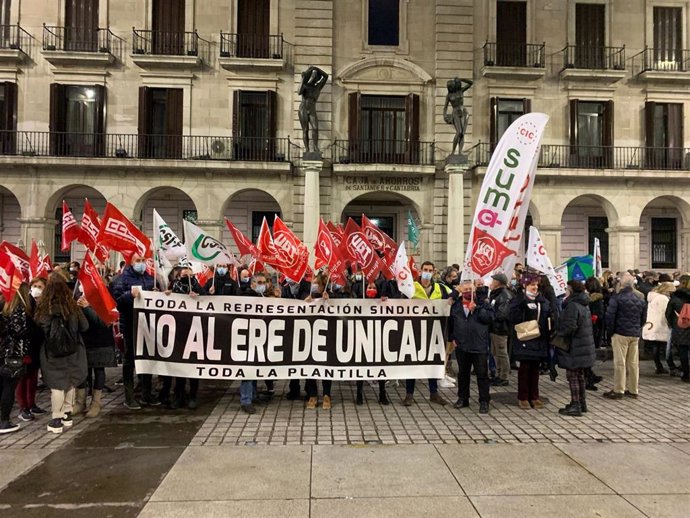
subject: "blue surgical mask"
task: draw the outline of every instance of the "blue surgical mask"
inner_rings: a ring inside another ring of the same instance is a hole
[[[219,276],[224,276],[228,273],[228,269],[225,267],[220,267],[216,268],[216,271]]]
[[[241,278],[240,281],[242,284],[246,284],[249,283],[250,279],[250,278],[246,277],[248,278]]]
[[[424,280],[429,281],[432,279],[433,273],[431,272],[422,272],[421,275],[421,279]]]
[[[146,272],[147,267],[145,262],[138,262],[140,263],[135,263],[132,265],[133,269],[136,273],[142,274]]]
[[[266,290],[266,285],[257,285],[255,288],[255,292],[259,294],[264,294]]]

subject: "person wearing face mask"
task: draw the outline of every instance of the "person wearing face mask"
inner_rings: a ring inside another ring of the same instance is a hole
[[[486,297],[478,302],[472,288],[472,281],[465,281],[460,284],[460,297],[456,298],[452,306],[448,327],[449,331],[449,337],[455,348],[458,365],[458,399],[454,406],[459,409],[469,407],[470,385],[470,373],[473,366],[476,374],[479,394],[479,413],[489,413],[490,387],[488,372],[488,345],[490,341],[489,330],[494,320],[494,310]]]
[[[251,273],[247,267],[242,267],[238,272],[239,283],[238,287],[238,291],[237,295],[242,296],[255,296],[251,288]]]
[[[219,264],[214,267],[214,277],[208,280],[205,285],[204,288],[205,293],[212,295],[219,295],[230,296],[237,295],[239,291],[238,283],[229,275],[229,265],[225,264]]]
[[[450,295],[451,291],[446,285],[432,281],[435,269],[434,264],[429,261],[424,261],[421,266],[421,271],[419,280],[414,283],[415,291],[412,298],[425,300],[448,299]],[[429,379],[430,401],[440,405],[446,405],[447,401],[438,393],[438,379]],[[416,380],[409,378],[406,382],[406,395],[403,401],[403,406],[411,406],[414,402],[414,392]]]
[[[124,337],[125,351],[123,362],[123,382],[125,390],[125,406],[131,410],[141,410],[141,404],[156,406],[160,405],[160,401],[152,396],[151,392],[152,384],[152,375],[148,374],[141,375],[142,393],[142,398],[139,403],[134,396],[134,332],[133,311],[134,299],[142,295],[141,291],[153,291],[155,285],[153,276],[148,273],[145,258],[135,252],[130,258],[129,263],[123,270],[122,274],[111,285],[111,294],[116,302],[120,317],[120,330]]]
[[[366,284],[366,280],[365,276],[362,271],[359,267],[359,265],[355,263],[351,267],[353,271],[352,275],[350,277],[351,290],[352,298],[360,299],[365,298]]]
[[[540,409],[544,407],[539,395],[540,362],[548,360],[550,328],[548,323],[551,316],[551,310],[549,302],[539,293],[539,276],[531,273],[524,273],[520,279],[522,290],[510,301],[509,312],[509,319],[512,326],[511,335],[513,345],[512,352],[514,361],[519,361],[518,376],[518,406],[523,409]],[[519,339],[515,330],[515,325],[530,321],[537,321],[539,330],[539,337],[523,340]]]
[[[312,302],[317,299],[329,300],[330,294],[326,289],[326,278],[323,273],[320,273],[313,278],[311,286],[311,292],[304,302]],[[305,388],[308,398],[306,406],[307,409],[316,409],[318,402],[318,389],[317,380],[309,378],[305,382]],[[322,407],[325,410],[330,410],[332,406],[331,395],[332,380],[323,379],[322,382],[322,390],[323,394]]]
[[[19,379],[15,392],[15,398],[20,409],[19,418],[22,421],[32,421],[36,417],[46,414],[45,410],[37,406],[36,401],[36,394],[38,382],[38,375],[40,367],[40,350],[44,337],[41,328],[35,323],[33,319],[29,319],[30,334],[29,349],[29,356],[32,360],[26,367],[26,374]],[[30,314],[33,314],[45,288],[47,280],[45,277],[38,277],[31,280],[30,287]]]
[[[285,282],[282,287],[281,294],[281,298],[297,300],[304,300],[310,295],[311,283],[304,279],[299,282],[295,282],[288,279]],[[302,398],[300,380],[298,379],[289,379],[289,389],[285,399],[292,400],[298,400]]]

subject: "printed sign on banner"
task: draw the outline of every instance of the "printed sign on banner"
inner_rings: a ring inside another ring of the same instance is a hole
[[[135,362],[137,372],[188,378],[232,379],[286,379],[309,378],[341,380],[439,378],[443,377],[445,352],[444,319],[450,313],[446,300],[387,300],[321,299],[312,303],[289,299],[252,297],[199,297],[192,299],[188,296],[145,291],[134,302]]]
[[[567,283],[567,269],[565,279],[559,279],[557,274],[547,253],[538,231],[535,227],[530,226],[529,231],[529,236],[528,247],[526,255],[526,265],[546,275],[550,282],[557,296],[565,294]]]

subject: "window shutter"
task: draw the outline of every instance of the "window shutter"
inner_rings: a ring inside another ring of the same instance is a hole
[[[527,98],[523,98],[523,114],[531,113],[532,110],[531,105],[531,99]]]
[[[652,101],[647,101],[644,108],[645,112],[644,116],[645,120],[645,146],[649,148],[657,147],[656,146],[654,131],[654,114],[656,107],[656,103]]]
[[[54,83],[50,87],[50,116],[49,120],[50,142],[50,153],[54,156],[61,156],[63,153],[65,137],[61,132],[64,132],[66,125],[65,115],[66,102],[65,95],[66,89],[65,85]]]
[[[614,146],[614,101],[610,100],[605,103],[604,120],[604,125],[603,146]]]
[[[494,150],[498,140],[498,105],[499,97],[490,97],[490,127],[489,131],[490,135],[490,148],[492,152]]]
[[[573,99],[569,101],[570,121],[570,145],[574,148],[577,146],[578,142],[578,99]],[[571,152],[572,154],[576,151],[573,149]]]
[[[267,110],[267,126],[268,124],[267,133],[268,139],[266,145],[268,156],[264,159],[269,160],[273,160],[274,158],[277,142],[276,143],[277,125],[277,92],[270,90],[266,92]],[[286,150],[280,150],[284,152]]]
[[[419,164],[420,150],[420,131],[419,96],[415,94],[408,94],[405,105],[406,115],[406,163]]]
[[[5,99],[5,112],[2,116],[2,130],[11,131],[16,131],[17,109],[17,84],[12,82],[5,82],[3,83]]]
[[[183,114],[183,89],[171,88],[167,89],[166,108],[166,120],[167,146],[166,153],[168,157],[175,158],[182,158]]]
[[[150,110],[151,92],[149,87],[139,87],[139,94],[138,119],[138,132],[139,136],[138,141],[138,157],[145,158],[149,156],[149,149],[150,115]]]
[[[242,136],[240,134],[241,126],[240,100],[242,92],[241,90],[235,90],[233,93],[233,103],[232,124],[232,128],[233,138],[238,138]]]
[[[96,135],[95,138],[95,147],[94,151],[97,156],[102,156],[104,151],[105,139],[106,113],[106,88],[102,85],[94,85],[94,89],[96,93],[95,99],[96,103],[95,118],[95,122],[94,126]]]
[[[360,139],[361,121],[361,95],[359,92],[349,93],[348,100],[348,138],[349,156],[351,161],[354,162],[358,161],[359,154],[361,147]]]

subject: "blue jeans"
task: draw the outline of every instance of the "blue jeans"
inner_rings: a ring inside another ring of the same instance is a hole
[[[406,394],[413,394],[414,392],[416,381],[415,379],[407,379],[406,382]],[[429,388],[430,390],[430,394],[434,394],[438,392],[438,379],[428,379]]]
[[[255,381],[248,380],[240,381],[240,405],[248,405],[252,404],[252,402],[256,395],[256,386]]]

